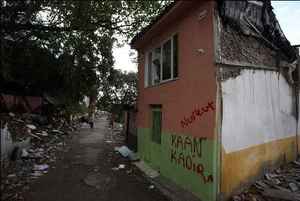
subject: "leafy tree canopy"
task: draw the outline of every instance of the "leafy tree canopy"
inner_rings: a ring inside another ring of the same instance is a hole
[[[99,96],[97,104],[98,108],[117,114],[119,120],[120,120],[124,106],[132,106],[136,103],[137,95],[137,79],[138,81],[137,73],[133,72],[125,72],[118,70],[113,69],[108,79],[101,79],[104,83],[101,84],[99,90]]]
[[[1,35],[0,91],[4,91],[8,89],[19,91],[29,94],[49,93],[55,96],[63,96],[66,102],[78,102],[85,95],[95,94],[99,88],[104,89],[104,84],[112,84],[119,89],[121,73],[112,69],[114,62],[112,51],[113,46],[117,41],[117,35],[122,35],[128,40],[145,26],[169,4],[172,0],[164,1],[160,0],[152,1],[124,0],[114,1],[90,0],[83,1],[75,0],[28,0],[24,1],[14,0],[1,0],[1,19],[0,23]],[[109,81],[100,79],[110,79]],[[119,96],[120,92],[116,92]]]

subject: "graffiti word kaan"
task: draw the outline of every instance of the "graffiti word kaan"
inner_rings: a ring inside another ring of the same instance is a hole
[[[199,118],[205,113],[209,112],[210,110],[212,111],[216,110],[215,109],[213,105],[213,102],[210,102],[207,104],[208,105],[201,108],[198,108],[194,109],[194,110],[190,116],[191,117],[184,117],[184,119],[180,121],[181,127],[184,128],[188,126],[188,125],[193,123],[196,119],[197,117]]]
[[[201,177],[205,184],[211,182],[213,182],[213,176],[211,175],[205,176],[204,171],[205,173],[205,169],[203,164],[197,162],[196,160],[202,157],[202,142],[208,139],[204,138],[198,138],[187,136],[183,137],[174,135],[172,135],[171,140],[171,163],[176,163],[174,164],[179,165],[188,170],[196,173]]]

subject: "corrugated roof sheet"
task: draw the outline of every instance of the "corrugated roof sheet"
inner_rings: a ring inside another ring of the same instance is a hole
[[[290,42],[287,40],[273,11],[270,0],[258,1],[236,1],[218,0],[219,13],[222,19],[224,24],[228,24],[233,26],[241,30],[244,34],[248,35],[252,35],[256,37],[264,39],[267,43],[267,44],[272,46],[272,48],[281,51],[285,58],[282,58],[290,62],[294,62],[297,58],[295,48],[291,46]]]

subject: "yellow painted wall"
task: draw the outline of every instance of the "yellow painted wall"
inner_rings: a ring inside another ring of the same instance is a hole
[[[244,181],[250,182],[253,181],[263,174],[263,170],[266,168],[275,167],[280,164],[294,160],[296,156],[296,137],[291,137],[283,139],[277,140],[263,144],[244,149],[244,150],[234,152],[226,154],[223,148],[222,150],[222,158],[221,187],[221,191],[227,198],[233,191],[241,189],[245,185]]]
[[[238,77],[225,80],[221,82],[222,104],[222,122],[220,134],[222,147],[221,156],[221,173],[220,192],[224,194],[225,200],[232,194],[239,192],[263,175],[265,171],[272,169],[285,162],[289,162],[295,159],[297,151],[297,140],[296,136],[297,130],[297,121],[294,115],[295,101],[294,103],[293,87],[288,83],[286,79],[280,72],[249,69],[242,69]]]

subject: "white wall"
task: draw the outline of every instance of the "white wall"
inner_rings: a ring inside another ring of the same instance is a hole
[[[234,152],[240,150],[253,146],[296,135],[296,129],[297,123],[295,118],[292,114],[293,106],[292,87],[290,87],[284,77],[279,73],[274,71],[254,70],[245,69],[241,71],[241,75],[235,78],[230,78],[221,82],[223,106],[222,135],[222,143],[226,153]]]

